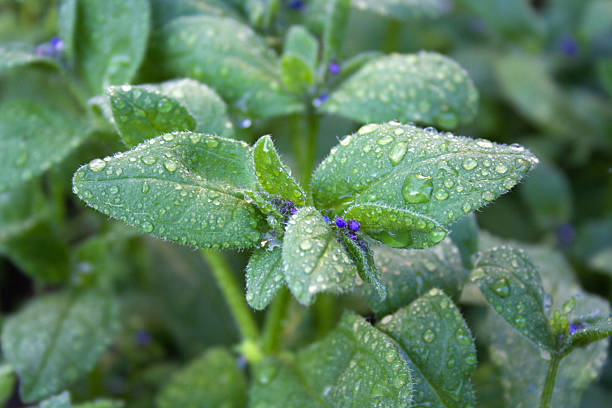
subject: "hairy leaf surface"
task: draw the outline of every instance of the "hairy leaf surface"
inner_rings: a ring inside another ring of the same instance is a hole
[[[321,292],[343,293],[351,289],[355,285],[356,270],[334,232],[323,219],[322,215],[315,209],[310,207],[303,207],[289,220],[283,244],[282,253],[285,280],[290,290],[300,303],[307,305],[311,303],[315,294]]]
[[[470,378],[476,366],[476,352],[469,328],[451,299],[438,289],[433,289],[409,305],[384,318],[376,327],[398,342],[407,356],[407,360],[412,370],[414,383],[415,406],[442,407],[463,407],[475,404],[475,397],[471,387]]]
[[[339,87],[320,108],[327,113],[336,114],[364,123],[398,120],[402,122],[416,122],[434,125],[447,129],[451,129],[462,123],[470,122],[476,114],[478,94],[466,71],[451,59],[435,53],[422,52],[417,54],[407,55],[396,54],[375,59],[367,63]]]
[[[78,196],[95,209],[155,236],[184,244],[202,247],[250,247],[257,244],[265,227],[265,221],[255,207],[245,201],[241,189],[256,189],[256,183],[251,158],[252,152],[245,143],[202,134],[185,132],[164,135],[150,140],[129,151],[102,160],[96,159],[78,170],[73,177],[73,189]]]
[[[298,406],[302,408],[322,408],[326,407],[349,408],[374,407],[402,408],[411,406],[412,394],[412,377],[403,353],[391,339],[355,314],[346,312],[338,325],[326,338],[298,352],[294,361],[286,361],[269,359],[256,367],[255,381],[250,390],[250,399],[252,406],[264,406],[270,408],[284,408],[288,406]]]
[[[6,322],[3,328],[2,339],[3,354],[14,368],[20,379],[20,393],[23,401],[35,401],[65,388],[91,369],[113,340],[119,329],[119,306],[109,294],[94,291],[78,293],[63,292],[37,298]]]
[[[264,249],[256,249],[250,259],[246,269],[246,280],[247,290],[246,299],[250,306],[258,310],[264,309],[273,299],[275,294],[284,285],[283,271],[282,252],[280,248],[276,248],[272,250]]]
[[[544,308],[544,292],[541,279],[536,267],[523,251],[503,246],[484,252],[475,263],[471,276],[472,282],[476,283],[487,300],[495,310],[499,314],[518,331],[539,346],[552,349],[553,342]]]

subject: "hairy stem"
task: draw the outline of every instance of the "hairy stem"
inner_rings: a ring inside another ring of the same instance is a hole
[[[561,358],[557,353],[553,353],[550,361],[547,373],[543,390],[540,404],[540,408],[550,408],[555,385],[557,372],[560,364]]]
[[[259,339],[259,333],[255,319],[231,270],[226,260],[222,254],[216,251],[210,250],[202,250],[203,255],[224,296],[225,300],[228,305],[241,334],[243,341],[248,341],[255,344]]]
[[[266,353],[273,353],[277,351],[280,341],[280,337],[282,333],[283,324],[289,304],[290,296],[289,290],[283,287],[278,293],[271,305],[266,315],[266,320],[264,328],[262,343],[263,351]]]
[[[313,111],[309,110],[307,115],[304,118],[304,122],[300,121],[300,116],[294,116],[292,123],[292,133],[291,137],[293,153],[297,167],[297,171],[298,179],[304,189],[309,190],[311,177],[315,165],[317,145],[317,136],[319,123],[319,119]]]

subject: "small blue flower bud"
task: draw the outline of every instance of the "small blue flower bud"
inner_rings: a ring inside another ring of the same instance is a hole
[[[56,37],[52,37],[49,42],[49,43],[54,50],[58,51],[62,51],[64,48],[64,43],[60,38]]]
[[[339,64],[335,62],[331,62],[329,65],[328,69],[330,74],[335,75],[339,74],[341,69]]]
[[[349,229],[356,232],[357,231],[360,229],[360,224],[359,222],[354,220],[350,220],[348,223],[348,225]]]
[[[294,207],[290,209],[290,211],[291,215],[295,214],[297,211],[298,210]]]
[[[245,129],[251,127],[252,123],[252,122],[250,119],[246,118],[239,122],[238,126],[241,128]]]
[[[329,97],[329,95],[325,93],[322,93],[319,97],[315,98],[312,103],[314,107],[318,107],[324,103]]]
[[[345,228],[347,224],[346,225],[346,221],[343,218],[339,217],[337,217],[335,221],[336,226],[339,228]]]
[[[570,335],[574,334],[577,329],[577,325],[573,323],[570,324],[569,333]]]
[[[328,224],[330,223],[330,221],[329,217],[325,216],[323,216],[323,220]]]

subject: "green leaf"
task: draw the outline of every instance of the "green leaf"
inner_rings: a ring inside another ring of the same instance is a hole
[[[281,73],[284,86],[291,91],[298,94],[305,94],[314,83],[315,79],[315,74],[313,69],[306,64],[300,57],[290,54],[282,56],[281,63]]]
[[[280,0],[243,0],[244,7],[249,17],[249,19],[252,25],[259,28],[266,29],[270,27],[278,11]]]
[[[0,104],[0,192],[16,187],[28,180],[39,175],[55,164],[62,160],[82,143],[89,134],[88,125],[65,113],[54,110],[50,107],[26,101],[13,101]]]
[[[24,232],[30,229],[47,215],[46,199],[43,193],[39,180],[34,179],[8,191],[0,192],[0,224],[2,227],[0,230],[0,246],[14,236]]]
[[[13,393],[14,387],[16,382],[16,378],[13,370],[11,366],[7,364],[2,364],[0,367],[0,404],[5,406],[6,402],[10,399]]]
[[[247,402],[247,385],[244,372],[240,369],[235,358],[226,350],[222,348],[214,348],[206,351],[203,355],[192,361],[185,367],[176,373],[162,389],[157,399],[157,407],[162,408],[172,408],[176,407],[193,408],[215,408],[219,407],[236,408],[245,407]]]
[[[123,402],[114,400],[100,399],[90,402],[83,403],[81,404],[73,405],[74,408],[123,408],[124,406]]]
[[[263,310],[272,300],[275,294],[284,285],[283,273],[282,252],[280,248],[268,249],[261,248],[256,250],[251,257],[246,268],[246,282],[247,290],[246,299],[251,307],[258,310]]]
[[[481,292],[495,310],[499,314],[518,331],[539,346],[552,350],[553,342],[543,304],[545,295],[540,276],[536,267],[523,251],[509,247],[501,246],[484,252],[475,262],[471,277],[472,281],[479,286]]]
[[[356,270],[336,236],[334,232],[323,219],[322,215],[315,209],[310,207],[303,207],[298,210],[289,221],[284,238],[282,253],[285,280],[290,290],[300,303],[307,305],[311,303],[315,294],[321,292],[343,293],[354,287]]]
[[[7,360],[14,368],[20,378],[20,393],[23,401],[34,401],[59,391],[72,383],[91,369],[113,340],[119,329],[119,307],[112,297],[105,293],[94,291],[77,293],[62,292],[37,298],[5,322],[2,334],[2,349]]]
[[[296,206],[305,206],[307,198],[305,193],[297,182],[292,178],[290,169],[282,163],[271,138],[268,134],[260,138],[255,144],[253,148],[253,156],[255,173],[259,182],[265,191],[273,195],[277,195],[292,201]]]
[[[569,180],[561,170],[553,164],[546,162],[536,168],[525,181],[520,190],[523,199],[529,207],[537,225],[543,229],[551,229],[556,227],[561,224],[569,221],[572,215],[573,199]]]
[[[602,340],[612,336],[612,317],[605,317],[592,324],[587,324],[584,328],[576,330],[567,340],[565,345],[562,348],[562,354],[570,354],[575,348],[584,347],[594,342]]]
[[[322,64],[325,68],[332,59],[338,59],[341,48],[343,37],[348,21],[350,10],[351,0],[330,0],[327,6],[327,12],[324,26],[323,37],[323,57]]]
[[[608,92],[608,93],[612,98],[612,58],[608,58],[597,61],[596,67],[599,80],[604,89]]]
[[[421,52],[417,54],[405,55],[396,54],[375,59],[367,63],[330,95],[329,100],[320,106],[325,113],[340,115],[364,123],[397,120],[404,122],[416,122],[435,125],[444,128],[451,129],[461,124],[470,122],[475,117],[478,101],[478,93],[466,71],[451,59],[436,53]]]
[[[377,327],[396,341],[402,347],[413,374],[415,399],[414,406],[449,407],[475,406],[475,397],[471,387],[470,378],[474,371],[477,360],[475,347],[468,327],[454,303],[440,289],[433,289],[409,305],[382,319]]]
[[[450,238],[457,247],[461,255],[461,258],[464,268],[471,269],[473,265],[472,256],[478,251],[479,233],[477,222],[474,214],[470,214],[459,219],[451,228]]]
[[[97,0],[79,0],[75,44],[75,56],[77,68],[88,86],[90,93],[94,95],[102,93],[109,86],[130,82],[141,64],[146,49],[150,26],[150,6],[148,0],[135,0],[127,2],[123,0],[110,0],[101,2]]]
[[[380,125],[372,123],[363,127],[356,133],[348,136],[335,147],[314,173],[312,184],[313,197],[317,208],[331,209],[341,214],[350,206],[370,206],[372,213],[370,217],[388,223],[375,213],[383,207],[394,209],[393,215],[407,224],[393,228],[410,229],[409,220],[414,220],[410,213],[425,217],[443,227],[450,225],[465,214],[478,209],[513,187],[538,160],[530,152],[517,145],[510,146],[495,144],[485,140],[477,140],[429,131],[395,122]],[[435,232],[433,241],[440,241],[443,237],[440,232]]]
[[[366,51],[358,54],[342,62],[340,71],[338,75],[338,80],[343,81],[348,78],[360,69],[367,63],[383,56],[383,53],[379,51]]]
[[[595,41],[600,37],[609,36],[612,32],[612,4],[606,0],[598,0],[589,2],[585,7],[585,10],[582,19],[579,30],[582,37],[587,43],[591,43]]]
[[[152,26],[157,29],[162,27],[169,22],[179,17],[184,16],[197,15],[202,14],[221,17],[230,17],[239,18],[238,14],[228,5],[222,0],[183,0],[179,1],[173,0],[151,0]]]
[[[186,76],[199,80],[211,86],[226,100],[243,110],[251,113],[258,117],[267,117],[298,112],[302,110],[302,104],[296,97],[282,89],[278,57],[250,28],[232,19],[207,16],[192,16],[177,18],[165,26],[153,40],[153,63],[169,77]]]
[[[61,0],[59,5],[57,22],[58,26],[58,36],[63,42],[64,47],[63,52],[68,58],[72,59],[74,52],[75,40],[75,32],[77,23],[78,7],[78,0]]]
[[[383,246],[374,249],[376,263],[381,271],[382,282],[387,289],[388,297],[383,300],[370,288],[364,287],[367,302],[375,313],[380,316],[392,313],[401,307],[408,305],[418,297],[426,293],[433,288],[439,288],[449,295],[456,301],[459,297],[467,276],[466,272],[462,268],[460,255],[457,249],[449,239],[445,239],[437,246],[424,250],[410,250],[394,249]]]
[[[419,17],[427,17],[431,18],[438,17],[449,9],[449,0],[360,0],[352,2],[353,7],[362,10],[373,12],[383,16],[399,20],[407,20]]]
[[[379,298],[383,300],[386,298],[387,294],[386,288],[381,279],[381,274],[375,262],[373,253],[368,244],[359,238],[354,238],[345,233],[338,234],[346,252],[356,267],[359,275],[360,279],[368,283],[373,286]]]
[[[514,37],[531,35],[533,41],[533,35],[543,31],[543,25],[537,13],[528,0],[492,0],[485,2],[478,0],[461,0],[458,2],[470,12],[482,20],[486,25],[490,32],[507,37]]]
[[[69,252],[67,244],[62,239],[56,231],[46,222],[42,222],[27,230],[18,235],[12,236],[11,239],[4,242],[0,242],[0,253],[4,253],[9,258],[23,271],[31,277],[41,281],[55,283],[65,281],[69,278],[70,274]]]
[[[164,82],[155,86],[160,92],[177,100],[186,107],[190,114],[195,118],[197,123],[195,130],[201,133],[206,133],[226,137],[232,137],[234,132],[232,123],[229,118],[225,102],[209,87],[197,81],[190,79],[180,79]]]
[[[300,58],[309,67],[314,70],[315,69],[318,56],[319,46],[317,39],[304,27],[295,25],[297,26],[291,26],[287,33],[284,45],[284,55],[294,55]]]
[[[147,140],[157,136],[175,131],[186,131],[195,130],[196,122],[184,106],[177,101],[158,92],[137,87],[133,88],[128,85],[118,87],[111,87],[107,90],[110,100],[114,121],[124,141],[128,147],[133,147]]]
[[[0,45],[0,74],[6,71],[13,69],[31,65],[37,65],[55,69],[59,69],[56,61],[48,57],[36,54],[34,49],[31,45],[18,43],[6,44]]]
[[[293,361],[285,361],[269,359],[258,365],[255,370],[255,380],[250,390],[250,401],[252,405],[270,408],[279,408],[294,406],[303,408],[340,407],[344,408],[379,407],[397,408],[411,406],[412,394],[412,377],[403,353],[391,339],[355,314],[346,312],[335,330],[322,340],[299,352]]]
[[[102,160],[96,159],[78,170],[73,177],[73,190],[78,196],[95,209],[160,238],[200,247],[224,247],[243,248],[257,245],[265,228],[265,221],[255,207],[245,201],[241,189],[256,190],[255,174],[252,166],[251,151],[246,143],[202,134],[184,132],[164,135],[150,140],[129,151]]]
[[[365,232],[375,239],[395,248],[427,248],[437,244],[446,236],[447,231],[434,220],[426,216],[420,215],[409,210],[388,207],[380,204],[368,204],[352,205],[344,215],[349,219],[359,220]]]
[[[71,400],[70,395],[68,391],[65,391],[60,394],[51,397],[43,401],[39,404],[38,408],[71,408]]]

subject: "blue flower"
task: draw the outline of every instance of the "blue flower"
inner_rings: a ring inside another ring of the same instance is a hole
[[[349,229],[355,232],[359,230],[360,228],[360,224],[358,221],[354,220],[350,220],[348,223],[348,225]]]
[[[328,224],[330,223],[330,221],[329,217],[325,216],[323,216],[323,220]]]
[[[324,103],[329,97],[329,95],[325,93],[322,93],[319,97],[315,98],[312,103],[314,107],[318,107]]]
[[[331,62],[329,65],[328,69],[330,73],[330,74],[335,75],[339,74],[341,69],[340,65],[339,64],[335,62]]]
[[[335,223],[338,228],[345,228],[347,225],[346,221],[342,218],[341,217],[337,217],[335,220]]]
[[[304,1],[302,0],[291,0],[288,5],[289,5],[290,8],[294,10],[302,10],[304,6]]]

